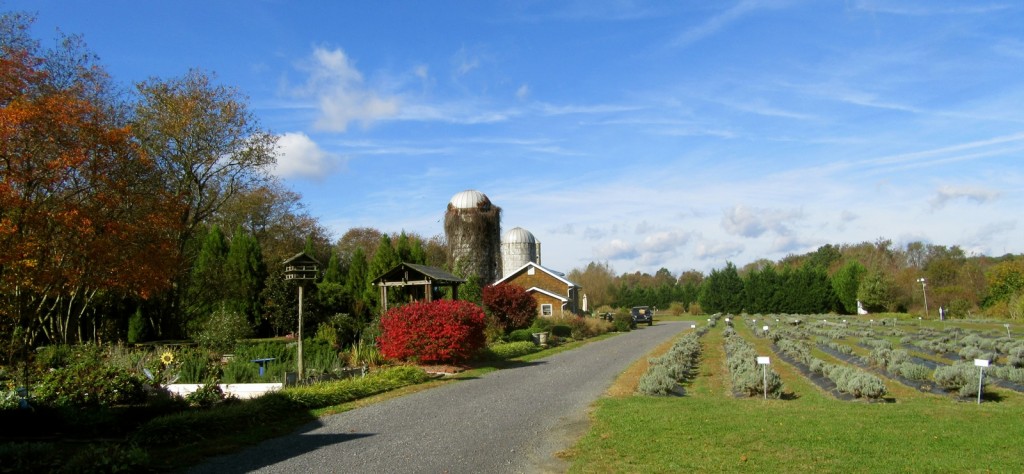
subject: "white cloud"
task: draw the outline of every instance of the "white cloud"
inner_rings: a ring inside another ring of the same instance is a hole
[[[728,259],[736,256],[743,252],[745,248],[742,244],[722,241],[714,241],[703,239],[695,245],[695,255],[698,259],[705,260],[719,260]]]
[[[758,237],[768,231],[772,231],[780,235],[788,235],[790,231],[787,223],[803,215],[798,211],[790,211],[750,208],[740,205],[736,205],[732,209],[725,211],[722,217],[721,224],[724,230],[731,234],[751,238]]]
[[[278,144],[280,153],[275,167],[274,174],[284,178],[298,177],[318,179],[322,179],[344,165],[343,159],[338,155],[327,152],[321,148],[305,134],[300,132],[289,132],[279,137]]]
[[[977,204],[984,204],[997,199],[1000,197],[1000,192],[981,188],[944,186],[939,189],[929,202],[933,210],[941,209],[950,201],[960,199],[971,201]]]
[[[628,242],[618,239],[614,239],[599,247],[593,249],[598,259],[618,260],[631,259],[636,258],[639,254],[634,245]]]
[[[690,235],[686,233],[671,231],[666,232],[659,232],[648,236],[644,239],[642,247],[645,253],[659,253],[673,252],[678,248],[688,243],[690,239]]]
[[[330,49],[318,47],[314,49],[311,61],[307,66],[309,77],[305,86],[297,92],[301,95],[314,97],[317,102],[320,114],[315,126],[324,130],[345,132],[351,122],[358,122],[366,126],[376,121],[397,116],[399,109],[399,100],[395,97],[383,97],[365,86],[362,74],[356,68],[342,49]],[[417,68],[417,74],[422,72]]]
[[[524,100],[528,98],[530,94],[530,89],[527,84],[523,84],[516,90],[516,98],[520,100]]]

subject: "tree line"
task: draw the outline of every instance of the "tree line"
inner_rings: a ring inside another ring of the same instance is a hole
[[[1014,319],[1024,318],[1024,256],[1011,254],[995,257],[968,254],[958,246],[947,246],[914,241],[898,249],[890,240],[880,239],[872,243],[825,245],[805,254],[793,254],[777,261],[762,259],[738,268],[731,262],[706,274],[693,270],[682,272],[677,279],[668,269],[662,268],[653,275],[638,272],[615,275],[609,264],[593,262],[569,273],[569,278],[582,286],[593,306],[625,307],[647,305],[667,309],[674,304],[684,311],[806,314],[811,313],[857,314],[858,302],[869,312],[907,312],[924,313],[926,295],[931,317],[936,317],[939,306],[951,317],[983,316]]]

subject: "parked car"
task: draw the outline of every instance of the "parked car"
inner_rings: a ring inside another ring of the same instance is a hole
[[[649,326],[653,325],[653,311],[647,306],[636,306],[631,309],[631,313],[632,319],[634,323],[639,324],[645,321]]]

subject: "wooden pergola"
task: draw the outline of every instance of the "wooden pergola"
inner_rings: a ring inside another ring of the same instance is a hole
[[[382,304],[382,311],[388,311],[388,289],[394,287],[403,287],[410,301],[433,301],[435,292],[445,287],[452,287],[452,299],[458,299],[458,286],[467,281],[442,269],[428,266],[403,262],[382,275],[373,280],[373,284],[380,288],[380,300]]]

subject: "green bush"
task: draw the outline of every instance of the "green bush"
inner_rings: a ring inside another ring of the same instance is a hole
[[[632,329],[636,328],[635,322],[634,322],[629,314],[624,314],[616,313],[613,318],[612,325],[613,323],[613,329],[618,332],[628,332]]]
[[[37,400],[44,404],[57,407],[88,407],[138,403],[145,401],[145,393],[143,389],[143,380],[137,375],[122,369],[108,366],[89,360],[81,363],[48,372],[38,385],[35,392]]]
[[[223,391],[220,387],[217,380],[211,380],[210,382],[202,385],[193,392],[185,396],[185,400],[191,407],[198,408],[209,408],[221,402],[225,399],[225,395]]]
[[[531,333],[542,332],[548,332],[553,324],[551,318],[547,317],[539,317],[534,320],[529,329]]]
[[[495,344],[487,347],[481,354],[481,358],[485,360],[509,360],[536,352],[540,350],[532,341],[517,341],[507,343]]]
[[[531,342],[533,333],[530,327],[526,329],[520,329],[511,331],[506,338],[511,342]]]
[[[233,348],[238,340],[251,337],[252,330],[245,314],[223,308],[213,312],[203,324],[195,338],[196,342],[202,347],[221,353],[227,352]]]
[[[553,325],[550,329],[551,334],[556,337],[567,338],[572,337],[572,328],[567,325]]]

